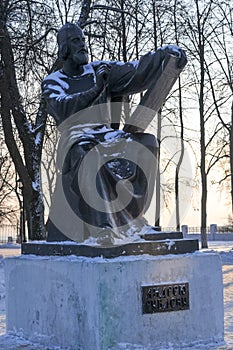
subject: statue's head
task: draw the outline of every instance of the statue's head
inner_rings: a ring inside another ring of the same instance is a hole
[[[82,30],[79,26],[68,22],[64,25],[61,28],[58,32],[57,36],[58,48],[58,55],[60,59],[66,60],[69,58],[76,62],[77,64],[82,65],[88,63],[88,52],[87,47],[85,42],[85,38]]]

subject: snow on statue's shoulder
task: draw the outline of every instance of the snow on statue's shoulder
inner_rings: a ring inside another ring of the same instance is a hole
[[[61,69],[50,74],[44,79],[44,84],[46,88],[46,84],[50,84],[47,86],[50,86],[52,84],[53,89],[54,87],[52,83],[52,82],[58,84],[62,89],[67,90],[69,88],[69,84],[64,80],[65,78],[66,80],[67,76]]]

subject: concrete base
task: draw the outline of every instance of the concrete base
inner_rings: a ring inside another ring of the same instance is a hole
[[[19,333],[29,339],[33,338],[46,345],[57,345],[62,347],[77,350],[141,349],[156,350],[169,346],[186,349],[190,346],[196,344],[218,343],[223,341],[223,295],[222,274],[220,257],[213,253],[207,254],[198,252],[193,254],[156,256],[130,256],[111,259],[75,257],[46,257],[24,256],[5,259],[7,302],[7,332]],[[189,309],[185,310],[166,312],[159,312],[148,314],[142,312],[142,286],[176,284],[189,283]]]

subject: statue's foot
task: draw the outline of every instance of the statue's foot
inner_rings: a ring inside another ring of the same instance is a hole
[[[96,242],[102,246],[104,247],[108,247],[114,245],[114,239],[108,235],[106,234],[105,236],[99,237],[97,238]]]
[[[113,246],[116,238],[119,238],[114,231],[114,230],[109,227],[105,227],[107,228],[101,228],[99,232],[98,230],[96,241],[96,242],[102,246],[105,247]]]

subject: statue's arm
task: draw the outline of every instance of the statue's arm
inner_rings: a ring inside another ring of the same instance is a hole
[[[183,50],[176,46],[169,45],[159,49],[155,52],[149,53],[141,57],[139,61],[124,63],[124,64],[117,62],[113,64],[111,72],[110,81],[110,91],[112,96],[125,95],[136,93],[143,91],[148,89],[151,85],[157,78],[157,73],[163,63],[166,56],[169,55],[179,55],[179,61],[180,66],[185,65],[187,61],[185,54]]]
[[[52,115],[55,119],[58,125],[67,118],[75,113],[92,105],[101,93],[101,89],[97,85],[83,92],[74,93],[72,94],[68,94],[63,87],[54,80],[49,79],[45,79],[42,84],[42,89],[43,95],[47,103],[48,113]]]

